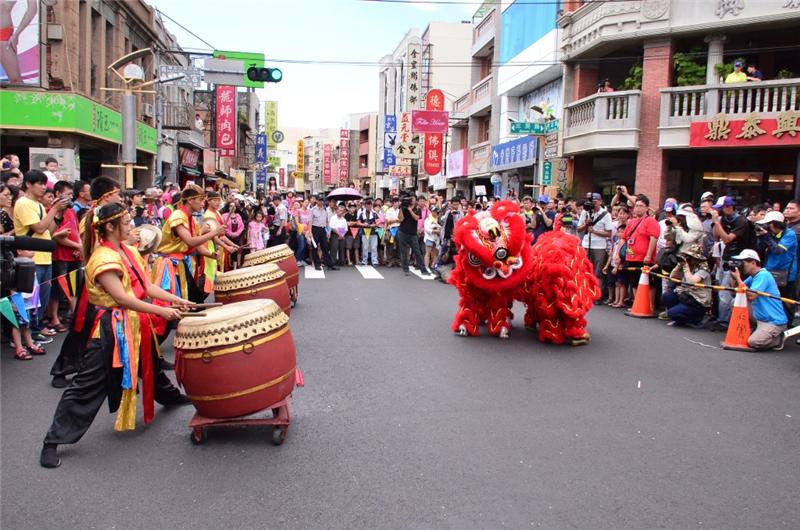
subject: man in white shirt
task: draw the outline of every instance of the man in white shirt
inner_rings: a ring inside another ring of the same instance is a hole
[[[399,228],[400,222],[399,218],[400,212],[399,206],[400,202],[399,198],[395,197],[391,199],[391,206],[386,212],[385,219],[384,254],[384,260],[388,267],[399,266],[399,255],[397,251],[396,240],[396,234]]]
[[[589,200],[584,203],[584,208],[579,217],[577,232],[582,236],[582,245],[594,267],[595,274],[602,290],[605,286],[604,278],[602,270],[607,259],[607,249],[608,241],[611,236],[613,226],[610,213],[603,207],[602,196],[598,193],[592,193]]]
[[[270,237],[269,246],[274,246],[286,243],[287,238],[288,220],[288,209],[283,203],[279,195],[275,195],[272,200],[275,212],[270,233]]]
[[[345,206],[341,203],[336,209],[336,213],[329,219],[329,226],[331,230],[329,247],[333,264],[337,266],[343,266],[345,255],[345,236],[348,230],[348,223],[344,216],[345,214]]]

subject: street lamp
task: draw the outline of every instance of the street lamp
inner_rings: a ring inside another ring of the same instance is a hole
[[[107,68],[122,80],[124,88],[103,88],[101,90],[123,92],[121,109],[122,121],[122,147],[120,159],[120,164],[102,164],[101,167],[108,168],[125,168],[125,188],[133,188],[133,169],[149,169],[145,166],[136,166],[136,143],[137,136],[136,123],[136,94],[149,93],[155,94],[155,90],[144,90],[144,88],[163,82],[171,82],[185,77],[183,74],[145,82],[145,73],[141,66],[133,62],[145,56],[154,54],[151,48],[145,48],[128,54],[118,59]]]

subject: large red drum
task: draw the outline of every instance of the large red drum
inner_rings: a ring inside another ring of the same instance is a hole
[[[215,302],[231,303],[254,299],[272,299],[285,313],[290,314],[291,308],[291,300],[285,272],[279,268],[277,264],[263,264],[225,272],[217,275],[214,286]]]
[[[296,259],[292,250],[285,244],[281,244],[254,252],[245,256],[243,263],[244,267],[267,263],[276,263],[286,274],[286,280],[292,295],[293,300],[297,300],[297,287],[299,283],[299,270]]]
[[[293,390],[295,383],[296,357],[295,345],[288,324],[289,318],[272,300],[248,300],[207,310],[204,317],[185,318],[178,324],[174,343],[176,354],[176,376],[200,415],[209,418],[232,418],[247,415],[266,409],[287,397]]]

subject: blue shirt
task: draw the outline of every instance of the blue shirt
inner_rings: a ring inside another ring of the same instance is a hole
[[[759,237],[759,243],[763,251],[766,250],[767,255],[765,267],[768,271],[789,271],[788,278],[790,282],[796,280],[798,267],[797,260],[798,243],[796,234],[790,229],[786,229],[775,237],[771,233]]]
[[[753,315],[757,321],[766,322],[776,326],[787,325],[787,318],[782,303],[777,299],[760,296],[752,301],[753,309]],[[775,296],[781,296],[774,278],[766,269],[762,269],[754,276],[748,277],[744,282],[747,287],[754,290],[768,293]]]

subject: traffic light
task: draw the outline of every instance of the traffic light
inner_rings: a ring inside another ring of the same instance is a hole
[[[280,69],[276,68],[265,68],[251,67],[247,69],[247,77],[250,81],[259,82],[276,83],[282,81],[282,73]]]

